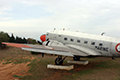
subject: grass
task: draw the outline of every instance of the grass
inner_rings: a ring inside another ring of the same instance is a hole
[[[14,64],[18,64],[23,63],[31,62],[31,59],[25,58],[19,58],[21,59],[16,59],[14,60]]]
[[[8,62],[10,61],[3,63],[4,64],[2,65],[11,63],[13,62]]]
[[[78,79],[83,76],[85,75],[89,75],[94,73],[94,71],[89,69],[87,70],[83,70],[75,72],[77,71],[70,71],[71,75],[72,76],[68,75],[63,76],[66,77],[66,80],[74,80],[78,78]]]
[[[47,58],[44,62],[44,60],[34,59],[34,61],[33,59],[29,65],[30,67],[29,72],[34,75],[31,76],[31,75],[24,76],[22,79],[23,80],[39,80],[40,79],[41,80],[45,78],[45,77],[49,77],[49,73],[51,73],[51,71],[46,68],[46,64],[49,63],[51,63],[52,60],[47,61]],[[43,58],[42,57],[42,59],[43,59]]]
[[[70,71],[60,70],[48,69],[46,68],[47,64],[54,64],[54,61],[57,56],[45,55],[43,59],[41,56],[41,54],[39,55],[31,55],[30,52],[26,52],[18,49],[13,48],[10,52],[9,48],[3,55],[2,53],[4,52],[0,51],[0,61],[5,60],[3,61],[7,61],[6,62],[2,64],[10,64],[8,63],[18,64],[30,62],[27,66],[29,66],[30,67],[28,72],[33,75],[27,75],[22,77],[18,75],[13,75],[13,77],[21,78],[20,80],[51,80],[120,80],[120,63],[120,59],[118,58],[115,60],[113,60],[109,58],[104,58],[100,57],[96,58],[84,58],[89,61],[91,62],[87,65],[86,66],[82,65],[74,65],[75,69]],[[68,60],[72,58],[70,58],[69,57],[65,59],[65,65],[67,61]],[[32,60],[31,60],[30,56],[32,56],[36,58]],[[14,52],[13,53],[13,49],[16,51]]]
[[[3,60],[6,62],[2,64],[10,64],[8,63],[19,64],[24,63],[31,62],[31,59],[27,58],[22,57],[24,58],[12,58],[11,57],[7,58],[5,60],[5,58],[0,61],[4,61]]]
[[[22,78],[22,76],[14,75],[13,76],[13,77]]]

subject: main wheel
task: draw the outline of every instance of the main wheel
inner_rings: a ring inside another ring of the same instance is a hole
[[[75,56],[74,55],[73,60],[78,61],[80,60],[80,56]]]
[[[62,65],[63,63],[63,62],[62,58],[59,58],[59,57],[55,59],[55,64],[58,65]]]

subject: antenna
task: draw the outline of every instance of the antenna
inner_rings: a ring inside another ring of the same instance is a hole
[[[101,36],[103,36],[104,33],[105,35],[104,31],[102,34],[101,32]]]

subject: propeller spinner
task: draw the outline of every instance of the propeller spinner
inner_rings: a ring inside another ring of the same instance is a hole
[[[46,41],[46,35],[41,35],[40,38],[42,42]]]

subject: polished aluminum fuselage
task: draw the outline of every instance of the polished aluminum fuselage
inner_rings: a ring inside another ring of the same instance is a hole
[[[69,44],[73,44],[78,46],[82,46],[96,51],[100,53],[102,55],[100,56],[115,57],[120,57],[120,52],[119,47],[120,49],[119,45],[120,46],[119,42],[120,44],[120,38],[115,38],[106,36],[96,35],[83,33],[77,32],[66,31],[62,30],[64,31],[60,30],[54,30],[52,31],[48,31],[46,35],[46,39],[55,40],[60,42],[64,44],[64,45]]]

